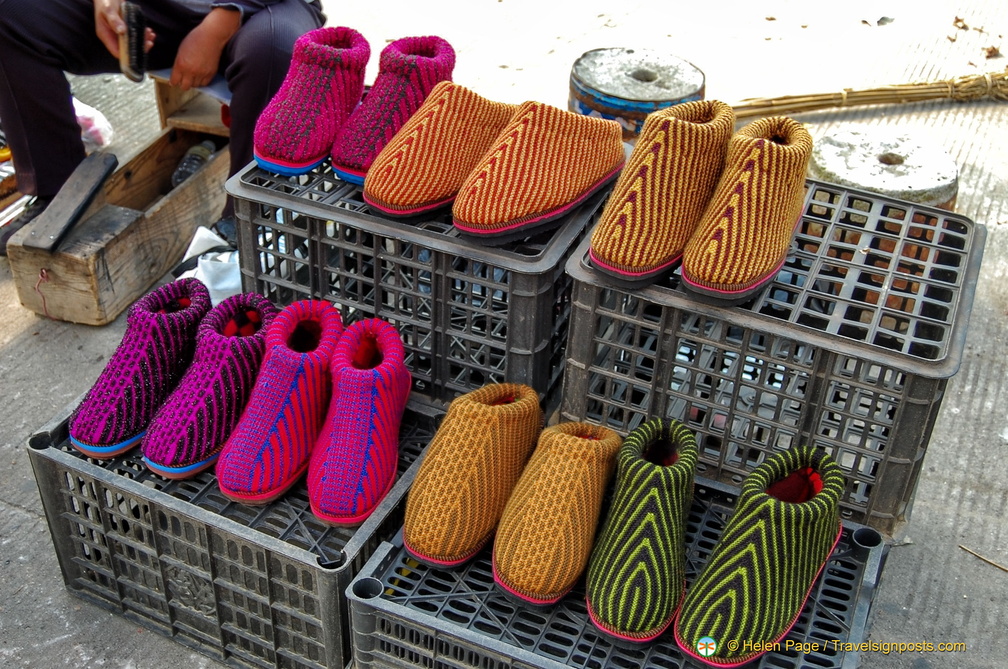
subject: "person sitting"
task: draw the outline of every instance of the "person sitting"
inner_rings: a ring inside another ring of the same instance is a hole
[[[0,118],[10,147],[19,191],[33,197],[20,215],[0,230],[0,255],[6,255],[7,240],[44,210],[85,156],[67,74],[86,75],[119,72],[119,35],[127,29],[120,15],[121,0],[0,0]],[[320,0],[136,0],[146,19],[145,45],[149,70],[172,68],[170,83],[184,90],[207,85],[218,72],[224,76],[232,95],[230,110],[230,176],[253,159],[253,133],[257,117],[279,88],[290,64],[294,42],[299,36],[326,23]],[[223,232],[229,222],[233,232],[233,203],[229,197],[216,227]]]

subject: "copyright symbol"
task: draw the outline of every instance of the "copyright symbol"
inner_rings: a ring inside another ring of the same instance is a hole
[[[730,652],[734,652],[738,650],[739,646],[739,642],[736,640],[731,640],[727,642],[727,648]]]

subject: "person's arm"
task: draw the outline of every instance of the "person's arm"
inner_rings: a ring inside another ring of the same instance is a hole
[[[170,83],[185,90],[209,84],[219,69],[220,59],[226,44],[240,28],[242,16],[241,12],[231,7],[215,6],[206,16],[182,41],[177,52],[171,76]]]

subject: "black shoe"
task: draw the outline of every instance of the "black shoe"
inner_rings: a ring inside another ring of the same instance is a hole
[[[27,204],[20,214],[5,225],[0,233],[0,256],[7,256],[7,251],[6,249],[8,241],[16,232],[24,227],[34,219],[46,209],[52,200],[52,198],[45,198],[36,196]]]
[[[236,219],[232,216],[227,216],[220,219],[212,225],[210,229],[225,240],[230,247],[237,248],[237,240]]]

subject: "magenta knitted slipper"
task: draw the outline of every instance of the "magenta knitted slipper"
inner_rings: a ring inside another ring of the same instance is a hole
[[[211,310],[198,327],[194,358],[178,385],[152,420],[141,443],[144,460],[149,469],[167,478],[178,479],[190,477],[214,464],[227,437],[236,425],[253,388],[265,348],[265,332],[277,313],[275,306],[265,297],[251,292],[227,298]]]
[[[291,304],[278,314],[266,331],[266,352],[254,387],[245,410],[221,452],[216,468],[220,491],[228,497],[247,504],[263,504],[279,497],[298,480],[305,470],[330,400],[329,360],[343,331],[341,315],[329,302],[305,300]]]
[[[178,280],[160,287],[138,300],[129,310],[124,337],[97,380],[70,418],[69,428],[70,440],[75,448],[91,458],[109,458],[129,450],[141,440],[150,421],[175,386],[192,359],[198,324],[212,307],[207,287],[197,279],[186,278]]]
[[[398,459],[399,427],[411,386],[411,376],[404,362],[404,348],[398,332],[391,324],[376,318],[357,322],[347,328],[335,350],[331,363],[333,383],[333,397],[324,426],[310,461],[308,484],[309,498],[313,514],[325,522],[338,525],[353,525],[364,521],[384,498],[394,482]]]
[[[391,43],[383,49],[380,58],[379,72],[373,85],[361,104],[337,133],[332,152],[333,170],[341,179],[359,185],[363,184],[367,171],[380,151],[423,103],[436,84],[442,81],[450,80],[455,63],[455,51],[448,42],[437,36],[404,37]]]
[[[321,163],[328,157],[337,132],[360,101],[366,65],[370,56],[370,46],[359,32],[347,27],[324,27],[306,33],[295,41],[290,68],[280,88],[259,116],[254,132],[254,158],[263,169],[287,176],[306,173]]]

